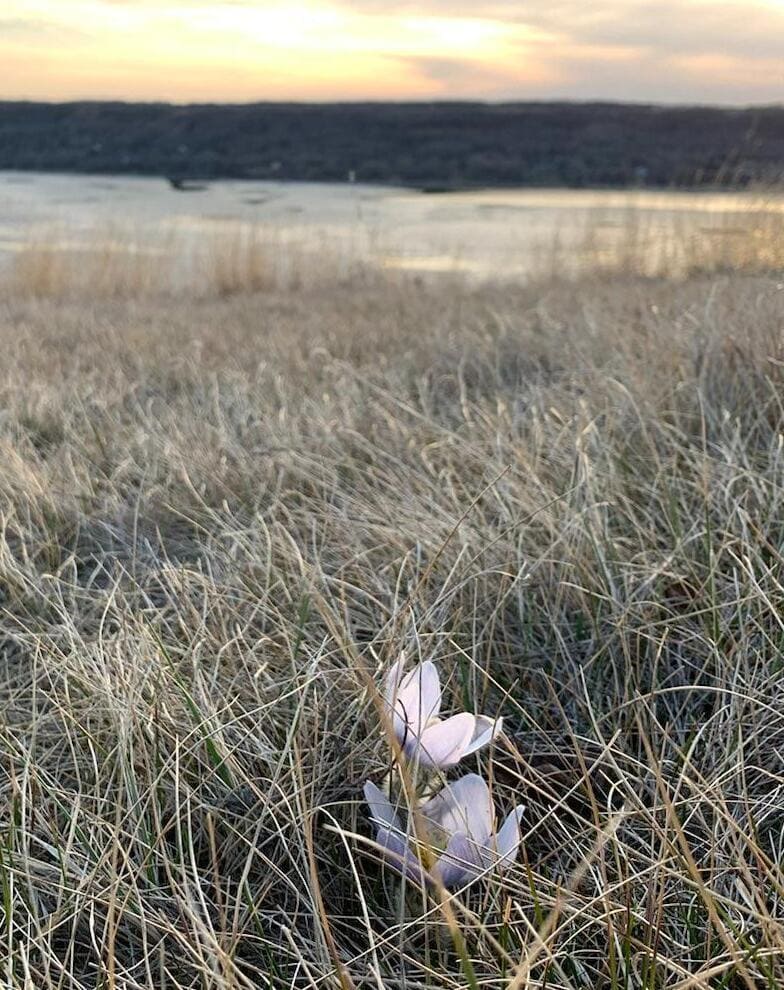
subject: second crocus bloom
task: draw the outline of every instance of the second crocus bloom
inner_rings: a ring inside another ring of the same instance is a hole
[[[455,888],[473,881],[486,871],[502,869],[515,859],[521,840],[519,824],[525,809],[520,804],[505,819],[500,829],[495,830],[495,811],[487,783],[478,774],[469,774],[446,786],[435,796],[419,807],[416,821],[405,824],[390,800],[376,785],[369,781],[365,784],[364,793],[376,830],[376,840],[385,859],[400,873],[417,883],[434,883],[439,880],[446,888]]]
[[[428,769],[444,769],[455,765],[464,757],[490,744],[502,729],[501,721],[464,712],[443,720],[439,717],[441,706],[441,689],[439,675],[431,660],[420,664],[407,673],[403,673],[404,659],[395,664],[387,677],[385,688],[385,701],[389,709],[396,738],[408,760]]]

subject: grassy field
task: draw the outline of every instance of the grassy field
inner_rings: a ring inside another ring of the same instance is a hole
[[[230,988],[624,988],[776,988],[784,984],[784,558],[784,279],[772,272],[716,270],[675,280],[620,274],[519,286],[355,272],[290,287],[166,297],[133,292],[87,300],[45,291],[6,292],[0,304],[0,983],[11,990]],[[523,802],[523,849],[513,870],[449,895],[404,885],[364,840],[372,835],[361,787],[390,764],[373,687],[401,653],[439,663],[447,707],[504,716],[505,736],[463,768],[488,773],[499,814]]]

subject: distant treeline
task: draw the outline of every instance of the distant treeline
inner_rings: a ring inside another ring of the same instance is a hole
[[[242,178],[333,181],[385,183],[436,189],[484,186],[558,186],[577,187],[743,185],[780,178],[784,164],[784,107],[730,109],[613,104],[537,103],[290,104],[206,105],[131,104],[90,102],[63,104],[0,102],[0,169],[152,174],[178,179]]]

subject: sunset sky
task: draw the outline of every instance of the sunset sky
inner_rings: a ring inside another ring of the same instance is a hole
[[[511,99],[590,98],[734,104],[784,102],[784,0],[425,0],[421,2],[378,0],[100,0],[0,0],[0,98],[65,99],[85,98],[190,101],[418,99]]]

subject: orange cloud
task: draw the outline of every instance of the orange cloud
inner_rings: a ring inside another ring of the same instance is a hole
[[[293,99],[543,98],[554,97],[736,102],[781,100],[784,90],[784,0],[593,0],[450,0],[293,0],[39,0],[5,0],[0,18],[0,97],[164,99],[178,101]]]

